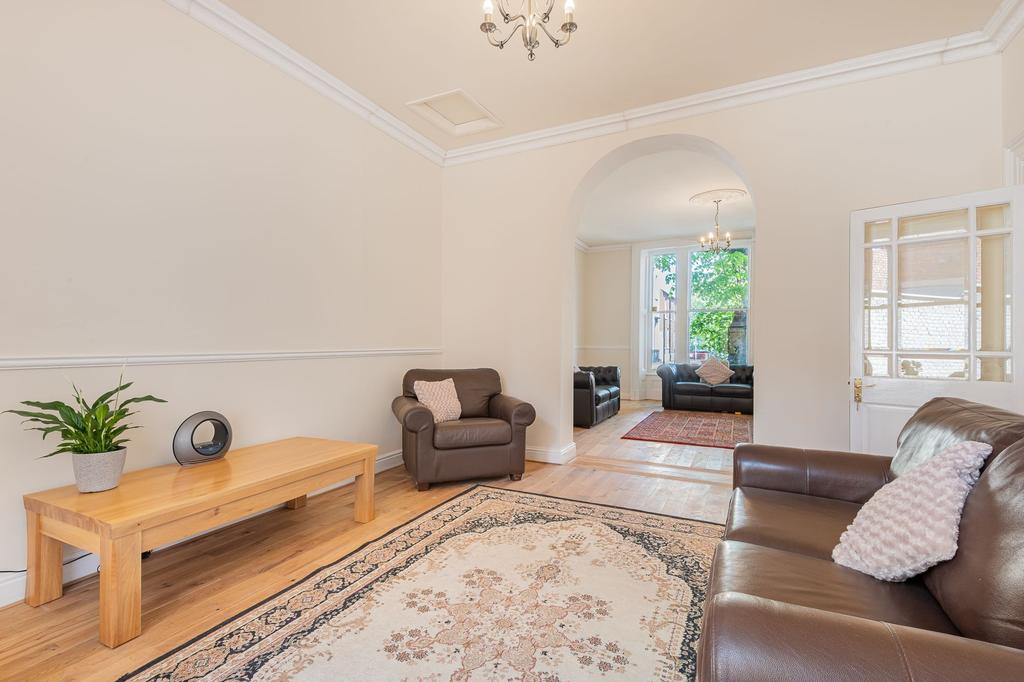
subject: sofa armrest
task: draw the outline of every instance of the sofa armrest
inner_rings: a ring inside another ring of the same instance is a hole
[[[892,479],[889,472],[891,457],[867,454],[748,444],[739,444],[734,451],[733,477],[734,488],[744,486],[798,493],[864,504],[879,488]]]
[[[672,399],[672,390],[674,385],[679,379],[679,375],[677,365],[670,363],[663,363],[656,371],[661,380],[662,388],[662,407],[667,410],[673,408]]]
[[[998,681],[1019,680],[1024,666],[1024,651],[972,639],[819,610],[734,592],[724,592],[714,596],[707,604],[702,638],[698,653],[698,681],[714,682],[786,680],[790,682],[860,682],[864,680],[913,680],[917,682],[944,682],[952,679]]]
[[[529,403],[501,393],[490,398],[488,410],[490,417],[504,420],[514,427],[527,427],[535,421],[536,415],[535,408]]]
[[[405,430],[416,433],[433,428],[434,424],[433,415],[430,410],[417,400],[406,396],[401,396],[394,399],[392,405],[392,411]]]
[[[593,373],[589,371],[576,371],[573,376],[573,381],[574,389],[588,389],[592,392],[596,389],[596,380]]]
[[[673,363],[665,363],[657,368],[656,372],[663,382],[667,382],[670,384],[674,383],[679,380],[679,375],[677,365]]]

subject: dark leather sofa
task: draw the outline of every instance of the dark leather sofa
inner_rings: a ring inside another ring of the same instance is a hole
[[[896,457],[744,444],[734,450],[734,490],[724,538],[713,558],[698,656],[698,681],[785,680],[792,682],[887,680],[939,681],[1024,680],[1024,416],[959,399],[937,398],[921,407],[900,433]],[[883,582],[832,562],[831,551],[864,502],[881,486],[950,445],[966,439],[990,443],[994,449],[964,507],[956,556],[903,584]]]
[[[619,412],[621,401],[621,372],[617,366],[588,366],[579,368],[580,371],[574,372],[574,426],[589,428],[601,422]]]
[[[753,414],[753,399],[754,367],[749,365],[738,365],[730,367],[734,372],[727,383],[713,385],[701,382],[693,366],[685,364],[664,363],[657,371],[662,383],[662,401],[664,409],[688,410],[718,412],[739,412],[745,414]]]
[[[532,405],[501,393],[499,373],[492,369],[466,369],[444,370],[412,369],[403,378],[403,394],[393,400],[392,410],[402,427],[403,458],[406,468],[421,490],[427,490],[431,483],[509,475],[514,480],[520,480],[525,470],[526,428],[535,421],[536,414]],[[439,381],[453,378],[462,410],[461,419],[435,424],[432,413],[415,398],[414,381]]]

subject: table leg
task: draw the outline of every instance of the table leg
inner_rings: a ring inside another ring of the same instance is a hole
[[[141,632],[141,533],[132,534],[115,538],[101,537],[100,567],[100,642],[109,647],[114,648],[138,636]]]
[[[285,505],[287,509],[297,509],[305,507],[307,503],[307,495],[302,495],[302,496],[286,501]]]
[[[41,528],[42,519],[38,513],[26,510],[28,547],[27,556],[26,589],[25,603],[34,607],[57,599],[62,596],[62,580],[63,568],[62,564],[63,550],[62,542],[43,534]]]
[[[363,472],[355,478],[355,521],[363,523],[368,522],[374,519],[374,492],[375,458],[368,458],[364,460]]]

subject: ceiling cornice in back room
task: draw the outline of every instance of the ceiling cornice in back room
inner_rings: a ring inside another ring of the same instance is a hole
[[[1024,0],[1003,0],[993,15],[981,30],[774,76],[594,118],[483,143],[446,150],[262,28],[218,0],[164,0],[169,4],[258,57],[286,72],[439,166],[451,166],[600,136],[796,94],[999,54],[1024,26]]]

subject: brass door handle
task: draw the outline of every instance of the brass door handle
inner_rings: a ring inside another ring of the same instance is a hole
[[[864,384],[862,378],[858,377],[853,380],[854,396],[854,401],[859,404],[863,401],[863,388],[876,386],[873,384]]]

